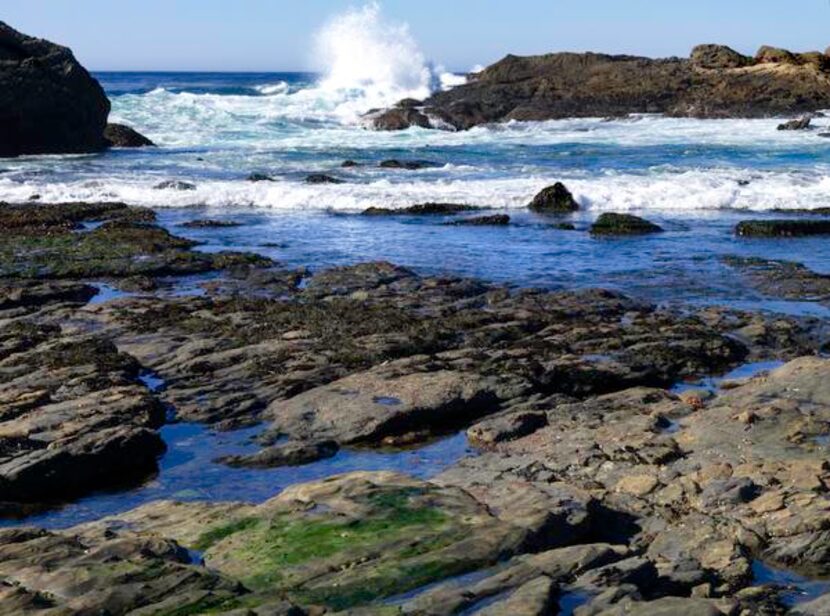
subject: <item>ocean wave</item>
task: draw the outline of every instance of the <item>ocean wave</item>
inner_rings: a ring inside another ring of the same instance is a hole
[[[144,179],[129,176],[60,182],[37,177],[24,181],[0,177],[0,201],[25,201],[34,193],[44,202],[87,201],[118,201],[155,207],[183,207],[201,205],[230,208],[243,206],[282,210],[321,210],[358,211],[371,206],[398,208],[429,201],[458,202],[496,208],[523,208],[535,193],[556,179],[563,179],[586,210],[598,212],[615,211],[711,212],[728,208],[749,211],[824,207],[830,200],[830,174],[761,172],[749,170],[678,171],[665,171],[643,174],[606,174],[596,177],[545,177],[541,175],[484,179],[453,178],[451,174],[440,180],[395,181],[386,178],[335,185],[309,185],[297,180],[284,179],[273,182],[224,181],[183,178],[197,184],[193,191],[157,190],[153,188],[160,178]]]

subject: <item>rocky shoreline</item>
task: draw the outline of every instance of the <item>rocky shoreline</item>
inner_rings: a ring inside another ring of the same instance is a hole
[[[657,59],[589,53],[558,53],[524,57],[509,55],[478,73],[468,76],[468,83],[435,94],[423,101],[405,99],[392,108],[370,112],[366,118],[375,129],[399,130],[411,127],[464,130],[483,124],[511,121],[537,121],[578,117],[622,117],[632,114],[664,114],[677,117],[712,118],[775,117],[816,112],[830,107],[830,56],[820,52],[796,53],[766,46],[760,48],[755,57],[746,57],[725,45],[699,45],[688,58]],[[807,128],[807,120],[798,122],[786,128]]]
[[[19,614],[459,614],[545,614],[570,609],[575,614],[825,614],[828,596],[792,606],[788,587],[762,580],[763,567],[780,567],[817,580],[830,575],[827,439],[830,407],[823,332],[814,320],[709,307],[672,311],[602,289],[559,291],[519,289],[458,277],[426,277],[390,263],[366,263],[309,273],[245,253],[206,253],[157,225],[152,211],[118,204],[0,205],[0,492],[7,528],[0,531],[0,612]],[[382,451],[417,448],[462,430],[477,454],[450,461],[438,475],[422,480],[395,472],[354,472],[288,487],[263,503],[160,501],[59,531],[27,526],[27,517],[104,490],[127,490],[153,478],[165,444],[158,429],[171,422],[198,422],[220,432],[258,425],[257,451],[222,457],[217,463],[256,471],[318,464],[344,450]],[[802,266],[735,259],[727,263],[769,295],[819,297],[827,280]],[[771,360],[789,362],[771,372],[710,387],[693,383],[748,363]],[[125,292],[113,300],[90,302],[104,282]],[[204,275],[196,293],[181,294],[181,281],[194,274]]]

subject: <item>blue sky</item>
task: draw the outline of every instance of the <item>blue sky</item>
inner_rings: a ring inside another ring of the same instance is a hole
[[[830,43],[830,0],[801,0],[790,4],[768,0],[468,0],[386,0],[381,3],[384,15],[391,20],[407,22],[426,57],[453,70],[467,70],[477,64],[487,64],[508,53],[528,54],[564,50],[590,50],[648,55],[686,55],[697,42],[723,42],[749,54],[762,44],[773,44],[798,50],[825,49]],[[315,32],[332,15],[362,3],[339,0],[150,0],[114,2],[110,0],[5,0],[0,18],[20,30],[68,45],[88,68],[95,70],[303,70],[315,68],[310,44]]]

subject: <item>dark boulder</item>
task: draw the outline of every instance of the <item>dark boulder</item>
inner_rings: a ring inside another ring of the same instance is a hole
[[[345,181],[325,174],[312,174],[306,177],[305,182],[309,184],[341,184]]]
[[[346,168],[350,168],[360,166],[360,163],[356,161],[352,160],[345,160],[341,165],[341,167]]]
[[[579,210],[579,205],[574,198],[571,192],[560,182],[557,183],[544,189],[537,194],[528,206],[530,210],[541,213],[567,213],[574,212]]]
[[[438,164],[430,161],[418,160],[406,160],[391,159],[382,161],[379,165],[379,167],[387,169],[394,169],[417,170],[426,168],[439,166]]]
[[[419,102],[407,99],[400,102],[394,107],[386,110],[369,112],[368,117],[370,117],[374,127],[380,130],[400,130],[414,126],[425,128],[431,128],[431,124],[429,118],[420,110],[415,106]]]
[[[6,157],[29,154],[83,153],[103,150],[107,145],[104,135],[110,104],[101,86],[77,61],[69,49],[44,40],[26,36],[0,21],[0,156]]]
[[[191,191],[196,190],[196,185],[188,182],[173,180],[167,180],[156,184],[153,188],[156,190],[165,190],[169,189],[183,191]]]
[[[771,219],[769,220],[753,220],[743,221],[738,224],[735,230],[736,235],[744,237],[792,237],[816,235],[830,235],[830,220],[801,220]]]
[[[694,67],[705,69],[726,69],[743,67],[752,64],[752,59],[741,54],[728,46],[709,44],[697,45],[693,50],[691,56],[691,62]]]
[[[399,215],[403,214],[410,215],[450,215],[465,212],[475,211],[479,209],[475,206],[465,204],[439,203],[430,202],[428,203],[418,204],[400,209],[396,209],[377,207],[370,207],[363,211],[361,215],[370,216],[380,216]]]
[[[782,131],[805,130],[809,129],[811,125],[811,117],[805,115],[805,117],[794,119],[778,125],[777,130]]]
[[[663,231],[661,227],[645,219],[629,214],[603,213],[592,226],[590,232],[594,235],[637,235],[659,232]]]
[[[111,123],[106,126],[104,133],[104,137],[109,147],[117,147],[134,148],[150,146],[155,146],[155,143],[132,128],[123,124]]]
[[[247,181],[254,182],[260,182],[267,181],[271,182],[275,180],[268,175],[256,172],[252,172],[247,178],[246,177]]]
[[[467,218],[455,221],[447,224],[459,226],[506,226],[510,224],[510,219],[509,215],[499,214],[495,215]]]

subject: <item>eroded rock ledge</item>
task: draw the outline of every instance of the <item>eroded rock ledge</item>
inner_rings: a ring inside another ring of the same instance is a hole
[[[510,55],[471,77],[468,83],[434,95],[423,101],[404,100],[394,108],[369,114],[373,127],[384,130],[398,130],[414,126],[463,130],[477,125],[512,120],[536,121],[573,117],[619,117],[634,113],[661,113],[673,116],[706,118],[775,116],[816,111],[830,106],[830,58],[821,52],[797,53],[763,46],[754,58],[745,56],[725,46],[701,45],[694,49],[689,59],[673,58],[663,59],[597,54],[558,53],[526,57]]]

